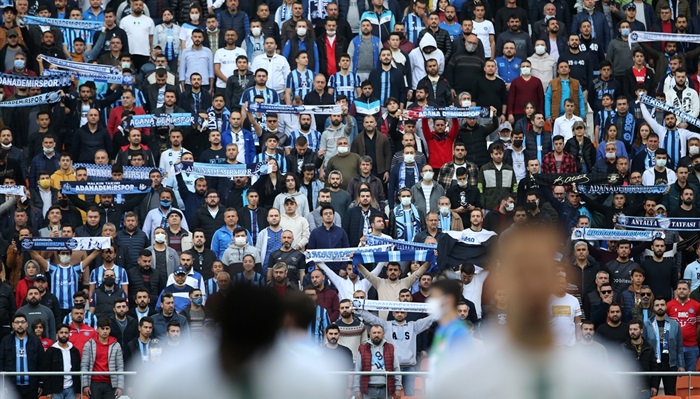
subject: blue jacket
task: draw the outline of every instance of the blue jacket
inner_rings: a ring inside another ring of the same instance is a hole
[[[236,43],[237,46],[241,46],[244,39],[246,37],[250,34],[250,24],[248,15],[243,11],[239,9],[235,15],[231,15],[227,9],[223,9],[217,13],[217,17],[219,24],[219,29],[223,32],[229,29],[237,30],[238,36]],[[252,63],[252,60],[248,61]]]
[[[350,247],[348,237],[344,229],[333,224],[329,230],[323,225],[320,226],[311,231],[307,248],[310,249],[321,249],[342,248],[346,248]],[[337,268],[346,262],[340,262],[341,264],[333,262],[327,262],[329,267],[333,268],[333,263]]]
[[[607,22],[605,15],[599,11],[594,11],[590,16],[593,22],[593,31],[595,32],[595,36],[598,41],[603,44],[604,52],[607,52],[608,43],[613,39],[612,33]],[[576,14],[573,18],[572,23],[572,33],[579,34],[580,32],[580,26],[582,22],[588,20],[589,14],[585,11]]]
[[[361,42],[361,35],[357,35],[351,42],[355,50],[355,54],[352,58],[352,73],[357,73],[357,67],[359,51],[359,47]],[[374,50],[374,64],[373,69],[378,67],[378,59],[380,50],[382,46],[380,41],[378,37],[372,35],[372,43]]]
[[[212,237],[211,249],[216,255],[217,259],[221,259],[224,253],[228,246],[233,240],[233,234],[225,225],[215,231]],[[251,236],[250,232],[246,230],[249,245],[253,245]],[[239,224],[235,227],[241,227]]]
[[[254,163],[256,154],[256,145],[255,143],[256,137],[253,133],[246,129],[242,129],[244,136],[245,150],[245,163]],[[231,129],[230,128],[221,133],[222,137],[221,144],[225,149],[227,145],[232,143]]]
[[[520,76],[520,66],[521,60],[515,56],[510,62],[504,57],[506,56],[496,57],[495,61],[497,64],[498,72],[498,76],[502,78],[506,84],[510,83],[516,78]]]
[[[668,339],[669,353],[669,365],[672,367],[685,367],[683,351],[683,340],[679,325],[677,322],[671,319],[666,314],[665,319],[669,326],[669,335]],[[644,339],[646,340],[654,351],[655,356],[660,356],[657,352],[657,346],[658,344],[656,330],[658,328],[655,317],[653,317],[644,321],[643,334]]]
[[[319,60],[318,47],[315,41],[313,41],[313,49],[314,65],[309,65],[309,69],[313,69],[314,73],[318,73],[320,67]],[[291,50],[291,44],[290,40],[287,40],[282,51],[282,55],[289,60],[290,57],[294,58],[297,56],[290,54]],[[298,41],[297,47],[299,51],[304,50],[308,52],[312,51],[306,47],[306,43],[302,40],[297,38],[296,40]]]
[[[382,41],[382,39],[388,40],[389,33],[393,31],[395,23],[395,18],[393,13],[389,10],[385,9],[378,15],[373,9],[363,12],[360,18],[360,21],[367,19],[372,25],[372,35],[377,37]]]
[[[249,63],[252,64],[254,51],[254,46],[255,46],[252,41],[252,35],[248,35],[245,39],[246,45],[246,54],[248,58]],[[261,33],[261,40],[263,44],[265,40],[265,35]]]

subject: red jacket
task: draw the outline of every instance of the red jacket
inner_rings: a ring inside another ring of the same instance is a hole
[[[364,343],[358,348],[361,356],[361,371],[371,371],[372,369],[371,360],[372,362],[371,343]],[[390,371],[394,371],[394,346],[388,342],[384,342],[383,347],[384,362],[385,370]],[[363,394],[368,394],[369,390],[369,375],[363,375],[360,379],[360,389]],[[387,376],[386,378],[387,388],[392,396],[395,392],[395,381],[394,376]]]
[[[124,106],[120,106],[112,109],[110,113],[107,128],[111,138],[113,138],[122,121],[122,115],[124,111]],[[134,106],[133,110],[135,115],[146,115],[145,110],[141,107]],[[138,129],[144,134],[149,135],[151,130],[147,128],[142,129]]]
[[[80,327],[80,329],[76,328],[75,323],[70,323],[70,333],[69,340],[73,345],[79,351],[81,356],[85,345],[90,339],[94,339],[98,343],[98,337],[95,329],[84,323]]]
[[[563,152],[563,158],[561,164],[561,170],[557,172],[556,161],[554,154],[554,151],[549,151],[551,152],[546,153],[543,159],[542,166],[542,173],[547,174],[556,174],[577,173],[577,164],[575,159],[573,155],[565,152]]]
[[[440,136],[434,131],[430,129],[427,118],[422,118],[422,128],[423,134],[427,142],[429,153],[429,158],[428,163],[432,166],[434,170],[438,170],[445,164],[453,161],[453,145],[459,131],[459,123],[457,119],[452,119],[450,131],[446,132],[444,136]]]
[[[340,317],[339,310],[339,299],[337,293],[326,286],[325,285],[323,289],[319,291],[317,289],[317,299],[316,304],[322,307],[327,311],[329,318],[331,322],[335,322]]]
[[[21,308],[23,302],[26,297],[28,288],[34,286],[34,281],[29,278],[25,276],[22,280],[19,281],[15,290],[15,297],[16,301],[17,309]]]

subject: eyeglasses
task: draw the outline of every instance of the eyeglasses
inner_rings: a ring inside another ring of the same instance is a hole
[[[609,294],[613,292],[612,290],[605,290],[600,292],[603,294]]]
[[[641,291],[640,296],[645,297],[651,297],[652,295],[652,293],[650,292],[642,292]]]

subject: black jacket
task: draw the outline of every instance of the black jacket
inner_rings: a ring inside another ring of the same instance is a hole
[[[155,84],[148,84],[143,87],[143,93],[146,99],[146,103],[145,107],[147,112],[150,112],[156,108],[157,108],[159,87]],[[177,88],[175,86],[168,84],[165,85],[165,90],[173,90],[177,92]]]
[[[529,131],[525,133],[525,137],[526,153],[528,159],[538,159],[537,154],[538,150],[537,141],[536,135],[538,134],[533,131]],[[542,131],[541,135],[542,159],[544,159],[544,154],[552,150],[552,134],[544,131]]]
[[[321,73],[328,77],[328,69],[326,47],[326,37],[325,33],[319,36],[316,40],[317,48],[318,48],[320,72]],[[347,53],[348,47],[349,46],[348,39],[337,34],[336,33],[336,38],[334,43],[335,47],[335,61],[337,66],[339,61],[341,55]],[[339,65],[336,69],[339,70]]]
[[[10,326],[13,317],[16,311],[16,303],[13,291],[9,284],[5,282],[0,282],[0,328],[6,326]],[[10,273],[7,269],[5,274],[8,274],[8,278]]]
[[[186,110],[186,112],[190,113],[194,112],[194,99],[191,92],[191,88],[186,88],[185,91],[180,94],[176,104]],[[201,92],[201,97],[199,109],[198,111],[201,113],[206,113],[207,109],[212,106],[212,97],[207,91],[203,90]]]
[[[625,343],[621,344],[622,351],[633,360],[635,360],[636,371],[646,372],[659,370],[656,362],[655,353],[647,341],[642,338],[643,341],[639,355],[629,339]],[[658,387],[658,383],[659,377],[653,376],[646,376],[644,379],[644,385],[639,386],[639,390],[648,390],[652,387]]]
[[[129,280],[129,303],[132,309],[136,307],[136,292],[141,289],[148,289],[150,301],[149,306],[153,310],[158,301],[158,297],[166,285],[167,279],[166,273],[161,273],[155,269],[151,268],[150,271],[150,285],[146,286],[144,282],[143,275],[144,274],[138,266],[130,268],[127,272]]]
[[[480,168],[491,160],[487,148],[486,140],[488,136],[498,125],[498,121],[496,116],[494,116],[491,125],[484,127],[477,123],[472,129],[466,124],[461,126],[459,130],[457,140],[463,143],[469,149],[466,156],[467,161],[474,163]]]
[[[343,228],[347,234],[350,247],[355,247],[359,245],[360,239],[364,234],[363,228],[364,224],[364,219],[362,216],[362,211],[361,207],[357,206],[351,208],[346,211],[345,218],[342,222]],[[380,215],[384,216],[382,212],[370,206],[369,211],[369,215],[370,225],[374,215]]]
[[[123,204],[113,204],[107,208],[101,204],[96,204],[100,211],[100,225],[102,225],[106,222],[110,222],[116,226],[120,226],[122,217],[127,211],[132,211],[142,202],[145,197],[145,193],[141,195],[134,195]],[[68,198],[75,206],[87,212],[90,207],[95,205],[94,203],[89,203],[83,200],[78,195],[69,195]]]
[[[576,158],[577,164],[577,170],[581,171],[583,170],[582,166],[585,164],[590,174],[596,162],[596,150],[593,145],[591,140],[587,137],[584,137],[584,141],[582,149],[575,137],[572,137],[566,142],[564,151],[571,154]],[[579,151],[582,150],[582,154],[579,157]]]
[[[124,349],[128,343],[139,336],[138,325],[137,320],[133,317],[127,315],[127,324],[123,332],[122,331],[114,316],[110,316],[111,324],[111,330],[110,335],[116,338],[118,342]]]
[[[205,204],[196,210],[191,226],[188,222],[191,232],[200,227],[204,232],[207,245],[211,245],[213,233],[225,224],[224,219],[224,214],[225,208],[221,204],[215,218],[212,218],[207,206]]]
[[[64,372],[64,367],[63,354],[61,349],[52,346],[47,349],[44,355],[42,371],[55,371]],[[43,376],[43,395],[52,394],[58,394],[63,392],[64,376]],[[81,371],[81,358],[79,350],[73,346],[69,349],[71,360],[71,371]],[[79,394],[81,385],[80,376],[72,375],[73,384],[72,389],[75,394]]]
[[[637,98],[635,93],[638,84],[631,67],[625,73],[623,78],[622,85],[622,93],[630,99]],[[656,89],[653,72],[651,68],[646,68],[644,87],[648,93],[655,93]]]
[[[238,224],[242,227],[249,231],[254,231],[251,229],[252,221],[251,210],[247,206],[241,208],[237,210],[238,218]],[[258,232],[261,231],[269,226],[267,219],[268,210],[265,208],[259,206],[254,210],[257,215]]]
[[[296,148],[292,148],[290,153],[286,157],[288,171],[295,173],[301,177],[302,173],[303,165],[308,164],[314,164],[317,169],[320,168],[323,162],[323,158],[319,158],[315,151],[307,150],[303,156],[302,169],[299,168],[299,155]]]
[[[237,71],[230,76],[228,78],[226,82],[225,95],[225,101],[227,109],[232,109],[240,106],[240,101],[243,93],[246,89],[254,86],[255,84],[253,72],[246,70],[246,74],[241,77]]]
[[[15,334],[4,337],[0,343],[0,371],[17,372],[16,361],[16,346]],[[28,334],[25,348],[27,359],[28,371],[41,371],[44,354],[44,350],[40,340],[32,334]],[[29,383],[30,387],[35,390],[40,386],[41,380],[39,376],[29,376]],[[16,378],[7,378],[6,381],[13,385],[16,385]]]
[[[432,101],[436,103],[439,107],[444,107],[452,105],[451,87],[446,78],[440,77],[437,83],[435,91],[433,90],[433,86],[427,75],[418,82],[417,87],[424,85],[430,88],[428,92],[428,101]]]

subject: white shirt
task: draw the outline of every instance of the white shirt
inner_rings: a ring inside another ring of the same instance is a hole
[[[578,121],[582,121],[584,120],[580,117],[572,114],[572,118],[567,120],[566,114],[564,114],[555,119],[553,129],[552,138],[558,135],[562,135],[564,138],[564,143],[568,140],[573,137],[573,124]]]
[[[159,168],[166,171],[166,172],[170,170],[174,163],[179,162],[183,152],[188,151],[182,147],[179,151],[175,151],[171,149],[166,150],[162,152],[159,164]]]
[[[240,47],[230,50],[223,48],[217,50],[214,56],[214,65],[220,64],[221,73],[228,78],[237,70],[236,62],[236,58],[241,55],[246,56],[245,50]],[[216,84],[216,88],[226,88],[226,82],[217,77]]]
[[[515,149],[511,148],[512,152],[512,164],[516,177],[517,181],[519,181],[525,177],[527,173],[525,161],[525,147],[524,144],[520,152],[517,152]]]
[[[128,39],[129,50],[132,55],[137,55],[150,56],[149,36],[153,36],[155,31],[155,26],[153,20],[149,17],[143,14],[139,17],[135,17],[133,14],[125,17],[120,21],[119,26],[122,29],[126,32]]]
[[[642,185],[646,186],[650,186],[655,185],[655,179],[656,173],[655,175],[654,166],[645,170],[642,177]],[[676,182],[677,178],[675,172],[669,168],[665,168],[666,173],[667,183],[665,184],[672,184]]]
[[[273,57],[269,57],[265,54],[262,54],[255,57],[253,61],[251,70],[255,71],[260,68],[264,69],[268,72],[267,87],[278,92],[278,94],[284,92],[286,85],[286,78],[291,70],[287,59],[278,54],[274,54]]]
[[[565,293],[564,297],[558,297],[553,294],[550,298],[550,325],[553,331],[556,344],[571,347],[576,344],[576,331],[575,318],[581,316],[582,312],[578,300],[573,296]]]
[[[490,58],[492,50],[490,46],[490,35],[495,35],[495,29],[493,23],[490,21],[486,20],[479,22],[473,20],[473,28],[472,32],[476,35],[482,43],[484,47],[485,58]]]
[[[463,286],[463,297],[474,303],[476,310],[477,316],[480,320],[482,313],[482,304],[481,302],[484,282],[488,276],[489,272],[480,267],[475,266],[475,274],[472,280],[469,284]]]

